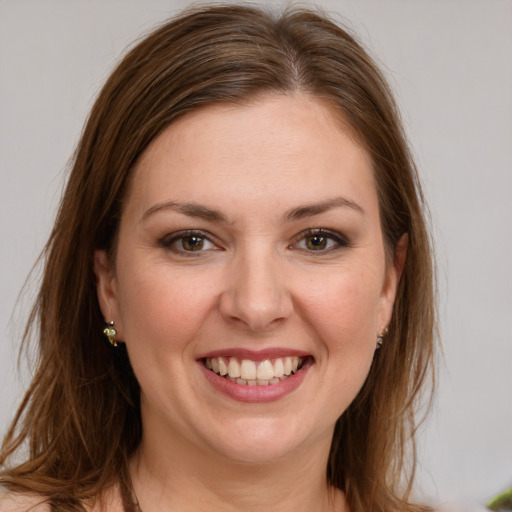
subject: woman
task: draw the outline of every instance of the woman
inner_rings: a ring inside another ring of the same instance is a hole
[[[390,91],[373,62],[353,38],[322,14],[292,9],[277,17],[251,7],[225,6],[189,10],[146,37],[118,64],[96,101],[79,145],[69,181],[46,252],[43,282],[29,327],[39,328],[39,363],[33,382],[3,443],[1,483],[11,494],[1,502],[2,510],[125,510],[273,510],[368,511],[429,510],[409,502],[413,474],[416,400],[432,365],[435,318],[432,259],[424,218],[421,190]],[[25,462],[12,462],[26,442],[30,451]]]

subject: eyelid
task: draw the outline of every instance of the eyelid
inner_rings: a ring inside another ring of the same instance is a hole
[[[326,254],[339,249],[350,247],[351,245],[347,237],[340,232],[322,228],[311,228],[299,233],[294,239],[294,240],[290,246],[291,249],[303,250],[311,253]],[[321,236],[329,239],[338,244],[334,247],[327,249],[315,251],[295,247],[308,236]]]
[[[205,231],[193,229],[188,229],[170,233],[159,239],[159,245],[166,249],[171,250],[177,254],[189,256],[197,256],[201,253],[215,249],[207,249],[195,251],[178,250],[178,249],[172,247],[173,244],[181,239],[195,236],[204,239],[214,245],[216,249],[220,249],[218,243],[213,240],[214,237],[209,233]]]

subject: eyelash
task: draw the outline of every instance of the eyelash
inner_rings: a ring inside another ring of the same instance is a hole
[[[311,253],[325,254],[343,248],[350,247],[349,242],[339,233],[323,229],[310,229],[299,234],[288,248],[294,250],[299,250]],[[199,254],[207,250],[219,250],[218,246],[213,242],[208,234],[202,231],[189,230],[185,230],[168,235],[161,239],[159,242],[162,247],[184,256],[199,256]],[[306,247],[298,247],[299,243],[304,242],[309,238],[314,238],[325,239],[326,243],[333,242],[335,245],[331,247],[317,249],[313,249]],[[196,238],[203,244],[206,242],[212,245],[212,248],[205,249],[202,247],[197,250],[188,250],[183,247],[184,240]],[[181,241],[182,248],[172,246]]]
[[[296,241],[289,248],[301,250],[312,253],[324,254],[344,248],[350,247],[350,245],[346,238],[339,233],[323,229],[310,229],[301,233],[296,237]],[[305,241],[309,238],[313,238],[316,237],[324,239],[328,242],[334,242],[335,246],[316,250],[308,248],[303,248],[297,247],[298,243]]]
[[[205,249],[200,249],[196,251],[190,250],[186,250],[183,246],[183,240],[196,238],[209,243],[213,246],[218,247],[211,240],[209,236],[204,231],[186,230],[167,235],[159,241],[161,246],[178,254],[188,256],[195,256],[200,255],[198,253],[204,252]],[[182,247],[180,248],[174,247],[172,246],[181,240],[182,242]]]

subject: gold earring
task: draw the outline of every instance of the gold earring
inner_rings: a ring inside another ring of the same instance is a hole
[[[103,332],[112,346],[117,347],[117,343],[116,338],[117,332],[115,328],[114,327],[114,321],[108,322],[108,326],[103,329]]]
[[[377,335],[376,349],[378,350],[379,349],[383,346],[383,342],[384,338],[388,333],[389,331],[388,327],[385,327],[380,334]]]

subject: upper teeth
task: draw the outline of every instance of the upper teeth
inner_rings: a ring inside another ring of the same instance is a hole
[[[268,359],[258,362],[248,359],[243,359],[240,361],[234,357],[218,357],[206,358],[205,363],[206,367],[220,375],[235,379],[246,381],[248,385],[255,384],[265,384],[277,382],[296,372],[303,361],[302,357],[288,356],[287,357],[277,358],[272,360]]]

